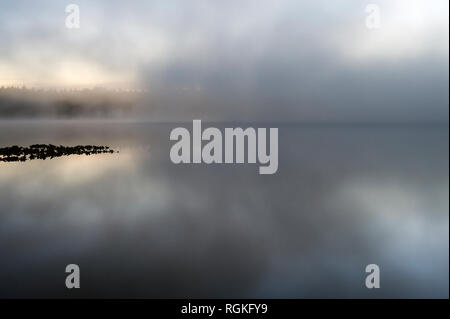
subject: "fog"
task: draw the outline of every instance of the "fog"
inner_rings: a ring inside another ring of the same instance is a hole
[[[54,0],[0,2],[0,146],[4,155],[33,154],[33,161],[0,163],[0,297],[66,297],[289,298],[449,298],[449,247],[449,128],[449,1],[379,0],[380,24],[376,29],[367,27],[366,1],[230,0],[155,1],[75,0],[80,10],[80,28],[66,28],[65,2]],[[257,164],[209,165],[174,165],[170,160],[170,131],[177,126],[191,127],[194,118],[214,127],[279,128],[279,163],[276,175],[259,175]],[[66,290],[64,269],[70,263],[81,267],[81,289]],[[366,264],[380,265],[382,289],[367,289],[364,284]],[[36,145],[50,145],[51,155],[65,149],[63,157],[34,156]],[[117,152],[83,155],[84,146],[106,146]]]
[[[147,90],[152,94],[140,104],[149,117],[158,121],[182,120],[188,121],[201,115],[204,120],[271,120],[309,122],[448,122],[448,1],[379,1],[381,25],[379,29],[366,28],[365,1],[330,3],[326,1],[226,1],[176,1],[169,3],[162,1],[77,1],[80,8],[80,29],[65,29],[65,6],[57,1],[3,1],[0,8],[0,84],[45,87],[74,87],[137,88]]]

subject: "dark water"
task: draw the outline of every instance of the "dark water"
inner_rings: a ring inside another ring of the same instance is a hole
[[[258,175],[258,165],[173,165],[169,158],[169,131],[176,126],[191,127],[192,123],[170,124],[99,122],[0,122],[0,146],[42,144],[69,145],[107,145],[121,153],[90,156],[73,156],[19,163],[0,163],[0,297],[356,297],[449,297],[449,144],[448,126],[409,126],[279,125],[279,169],[277,175]],[[81,289],[66,290],[65,285],[65,265],[76,263],[81,267]],[[381,289],[369,290],[364,286],[366,264],[377,263],[381,270]]]

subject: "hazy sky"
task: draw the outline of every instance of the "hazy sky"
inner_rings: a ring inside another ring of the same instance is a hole
[[[54,0],[25,1],[21,0],[2,0],[0,4],[0,85],[55,86],[77,87],[94,86],[144,88],[159,92],[172,92],[209,97],[204,101],[217,101],[258,111],[268,117],[284,114],[285,118],[294,115],[304,119],[346,120],[361,119],[367,120],[448,121],[449,47],[449,4],[447,0],[424,1],[272,1],[268,0],[242,1],[233,0],[153,1],[71,1],[80,7],[80,29],[66,29],[65,24],[67,2]],[[381,22],[380,29],[366,28],[366,5],[372,2],[379,5]]]

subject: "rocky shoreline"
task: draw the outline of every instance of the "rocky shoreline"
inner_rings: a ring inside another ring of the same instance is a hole
[[[36,144],[26,147],[18,146],[16,145],[0,148],[0,161],[5,162],[24,162],[28,160],[33,160],[38,159],[45,160],[45,159],[71,155],[90,155],[106,153],[115,153],[115,151],[106,146],[85,145],[69,146],[63,146],[61,145],[57,146],[50,144]]]

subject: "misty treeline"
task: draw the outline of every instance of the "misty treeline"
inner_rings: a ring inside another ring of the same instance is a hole
[[[101,88],[68,90],[69,89],[38,89],[22,87],[0,87],[0,118],[59,118],[96,117],[100,118],[111,117],[119,117],[126,116],[133,111],[139,97],[142,93],[138,91],[118,90],[113,90]]]

